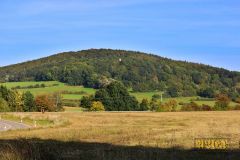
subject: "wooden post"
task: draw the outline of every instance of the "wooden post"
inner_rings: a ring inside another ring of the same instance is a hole
[[[41,111],[43,115],[45,112],[45,111],[44,107],[41,107]]]

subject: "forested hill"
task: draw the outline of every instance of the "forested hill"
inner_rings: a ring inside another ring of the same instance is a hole
[[[83,85],[87,87],[93,87],[98,88],[114,79],[121,81],[128,87],[136,91],[161,90],[166,91],[173,96],[189,96],[196,95],[198,91],[209,88],[223,92],[236,91],[235,87],[240,81],[240,73],[226,70],[205,65],[172,60],[154,55],[151,55],[138,52],[118,50],[102,49],[92,49],[75,52],[67,52],[36,60],[0,68],[0,79],[2,82],[9,81],[43,81],[56,80],[67,83],[71,85]]]

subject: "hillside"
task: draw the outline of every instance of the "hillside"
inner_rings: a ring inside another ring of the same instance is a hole
[[[159,90],[166,91],[166,95],[174,96],[191,96],[196,95],[201,90],[208,88],[214,89],[217,92],[224,92],[233,93],[237,92],[235,88],[240,81],[240,73],[205,65],[180,61],[176,61],[158,56],[138,52],[118,50],[102,49],[93,49],[76,52],[68,52],[62,53],[36,60],[0,68],[0,80],[3,82],[26,81],[47,81],[54,80],[66,83],[70,85],[83,85],[87,87],[99,88],[113,79],[121,81],[128,87],[133,89],[135,91],[148,91]]]

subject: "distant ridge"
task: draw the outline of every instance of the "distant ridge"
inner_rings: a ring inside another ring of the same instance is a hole
[[[224,69],[201,64],[173,60],[155,55],[140,52],[119,50],[103,49],[90,49],[74,52],[66,52],[35,60],[8,66],[2,67],[0,69],[0,79],[2,82],[11,81],[40,81],[55,80],[70,84],[71,85],[83,85],[87,87],[93,87],[98,88],[100,84],[110,78],[123,82],[126,86],[131,88],[136,91],[165,90],[171,89],[175,91],[178,96],[189,96],[196,95],[199,90],[210,87],[219,92],[235,90],[237,85],[240,81],[240,73]]]

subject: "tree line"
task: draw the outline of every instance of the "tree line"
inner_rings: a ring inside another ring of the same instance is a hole
[[[232,100],[227,94],[221,93],[213,96],[215,98],[210,100],[215,100],[215,106],[210,106],[206,104],[199,105],[193,100],[189,103],[177,102],[176,100],[172,99],[166,102],[159,101],[160,97],[159,95],[153,95],[153,96],[150,102],[148,99],[143,99],[140,104],[135,97],[130,95],[126,87],[120,82],[115,81],[100,90],[96,91],[95,95],[83,96],[80,102],[80,106],[89,110],[90,111],[146,111],[165,112],[188,111],[211,111],[234,110],[240,110],[240,97],[237,97],[235,102],[239,104],[235,106],[229,106]]]
[[[43,112],[47,111],[52,112],[59,111],[63,110],[62,104],[62,100],[61,95],[57,93],[46,95],[39,95],[35,97],[34,96],[31,92],[27,91],[27,92],[22,93],[16,90],[6,88],[5,86],[0,86],[0,112]]]
[[[161,96],[159,95],[153,95],[151,100],[144,99],[139,103],[135,97],[131,96],[127,88],[122,82],[114,81],[102,88],[96,91],[94,95],[87,96],[83,96],[80,101],[80,106],[90,111],[144,111],[165,112],[188,111],[202,111],[235,110],[240,110],[240,97],[237,97],[235,101],[238,104],[235,106],[230,105],[232,100],[227,94],[223,93],[218,94],[213,96],[215,97],[210,100],[215,100],[215,106],[210,106],[205,104],[199,105],[193,100],[189,103],[178,102],[174,99],[170,99],[170,100],[166,102],[162,102],[159,100]],[[35,97],[32,93],[28,91],[23,93],[19,92],[16,90],[8,89],[4,86],[0,86],[0,112],[44,112],[46,111],[50,112],[63,111],[63,106],[61,93],[57,93],[44,95],[39,95]]]
[[[217,68],[201,64],[191,63],[180,61],[176,61],[154,55],[130,51],[103,49],[92,49],[76,52],[69,52],[63,53],[33,61],[0,68],[0,79],[2,82],[23,81],[27,81],[31,80],[38,81],[45,81],[54,80],[66,83],[70,85],[82,85],[86,87],[91,87],[99,89],[104,87],[115,80],[120,81],[128,88],[132,88],[133,91],[154,91],[156,90],[165,92],[165,97],[173,97],[202,96],[202,95],[210,97],[220,93],[225,93],[233,99],[239,96],[240,92],[238,85],[240,82],[240,73],[226,70],[221,68]]]

